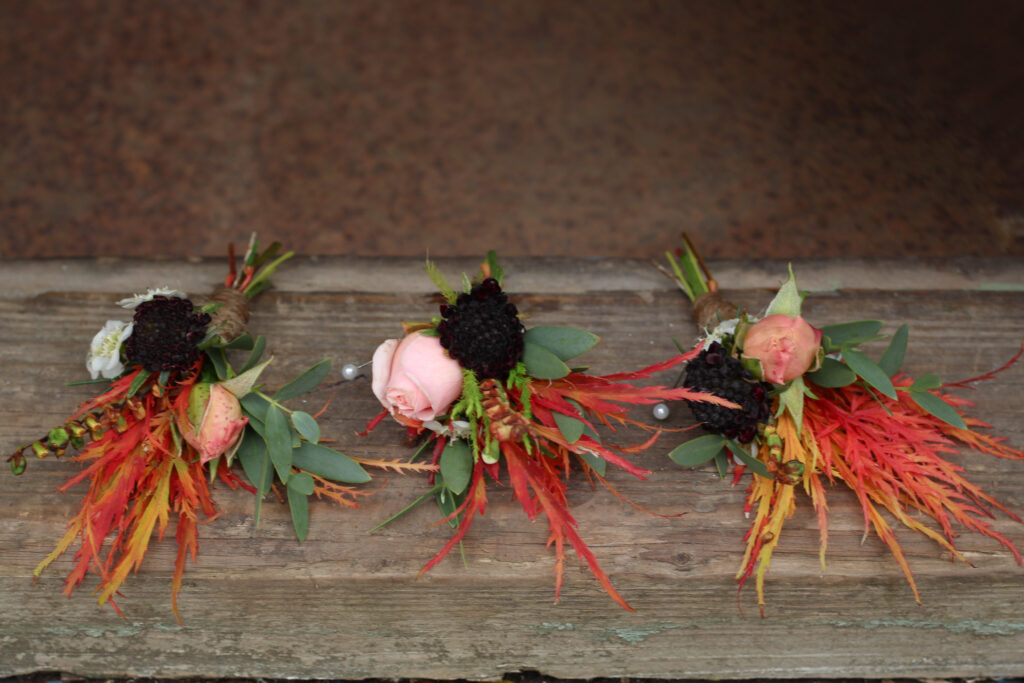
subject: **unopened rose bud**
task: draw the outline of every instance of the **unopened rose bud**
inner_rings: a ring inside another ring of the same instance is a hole
[[[783,384],[800,376],[809,369],[815,360],[820,344],[822,333],[807,322],[803,318],[778,314],[768,316],[752,326],[747,333],[743,345],[743,357],[759,359],[765,380],[777,384]]]
[[[181,431],[186,441],[198,451],[201,463],[205,463],[225,454],[230,456],[236,449],[243,431],[248,422],[248,418],[242,416],[241,406],[236,396],[219,384],[200,383],[193,386],[189,397],[188,418],[189,424],[181,425]]]

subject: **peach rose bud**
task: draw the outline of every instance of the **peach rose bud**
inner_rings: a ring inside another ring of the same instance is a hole
[[[193,386],[189,398],[188,418],[191,424],[182,430],[185,440],[199,452],[201,462],[205,463],[225,454],[231,455],[238,444],[242,433],[249,419],[242,416],[241,406],[234,394],[218,384],[201,383]]]
[[[383,342],[375,351],[372,362],[372,388],[376,397],[390,413],[421,421],[428,421],[445,412],[462,393],[463,376],[461,366],[447,355],[438,338],[413,333],[400,340],[391,339]]]
[[[822,332],[809,324],[803,318],[778,314],[768,316],[753,325],[748,331],[744,340],[743,357],[760,359],[765,379],[774,384],[783,384],[800,376],[810,368],[815,359],[821,340]]]

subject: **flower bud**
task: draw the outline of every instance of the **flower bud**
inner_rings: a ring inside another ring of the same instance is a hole
[[[13,474],[17,476],[22,474],[25,471],[27,463],[21,451],[17,451],[8,460]]]
[[[768,316],[755,324],[749,329],[744,340],[743,356],[747,358],[759,359],[765,380],[777,384],[783,384],[800,376],[812,366],[818,353],[822,333],[800,317],[778,314]]]
[[[50,430],[47,441],[50,446],[54,448],[59,448],[65,446],[69,440],[69,434],[64,428],[58,427]]]
[[[249,419],[242,416],[241,406],[236,396],[219,384],[199,383],[192,387],[189,398],[188,415],[188,424],[180,426],[182,434],[186,441],[198,451],[202,464],[226,454],[230,457],[237,448],[242,433]]]

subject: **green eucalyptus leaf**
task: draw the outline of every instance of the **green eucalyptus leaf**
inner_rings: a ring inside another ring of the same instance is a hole
[[[300,472],[292,475],[287,484],[288,488],[307,496],[313,494],[315,487],[315,482],[312,476],[305,472]]]
[[[320,428],[315,418],[303,411],[294,411],[291,415],[291,420],[294,427],[301,437],[314,444],[318,442],[320,438]]]
[[[335,450],[322,445],[304,441],[300,446],[292,450],[292,464],[296,467],[322,477],[344,483],[364,483],[372,479],[360,465],[349,457]]]
[[[579,454],[584,461],[601,476],[605,476],[607,465],[607,461],[600,457],[594,454],[585,452]]]
[[[459,505],[455,494],[451,490],[446,487],[442,487],[435,496],[439,508],[443,517],[447,517],[455,512]],[[457,528],[459,521],[457,516],[448,520],[449,527]]]
[[[922,391],[939,388],[942,383],[941,379],[938,375],[932,374],[926,374],[917,378],[909,388],[912,391]]]
[[[267,344],[266,339],[263,335],[259,335],[251,347],[251,351],[240,372],[243,373],[257,366],[265,350]]]
[[[805,376],[809,381],[818,386],[829,388],[836,388],[846,386],[856,381],[858,375],[843,363],[832,358],[825,357],[819,370],[809,373]]]
[[[585,330],[573,327],[555,326],[539,326],[527,330],[523,337],[524,342],[540,346],[557,356],[560,360],[565,361],[575,357],[585,352],[594,346],[600,340],[597,336]]]
[[[669,458],[679,465],[689,467],[700,465],[711,460],[724,449],[726,440],[723,436],[716,434],[707,434],[685,442],[668,453]]]
[[[251,350],[254,346],[254,340],[251,334],[245,332],[230,342],[223,345],[223,349],[230,349]]]
[[[927,391],[919,391],[911,390],[910,395],[919,406],[928,413],[958,429],[966,429],[967,427],[962,417],[948,404],[939,397]]]
[[[567,442],[571,444],[577,442],[584,432],[585,424],[582,420],[558,412],[552,411],[552,415],[559,430]]]
[[[308,534],[309,522],[309,510],[308,495],[301,492],[287,485],[287,496],[292,519],[297,538],[301,542],[306,540]]]
[[[828,351],[838,350],[841,346],[847,345],[851,346],[877,339],[883,323],[877,320],[863,320],[830,325],[822,328],[823,337],[828,337],[829,344]]]
[[[891,378],[898,372],[903,363],[907,346],[909,329],[907,324],[902,324],[894,334],[888,347],[879,362],[879,366]]]
[[[754,457],[744,448],[738,443],[731,439],[727,439],[725,444],[730,452],[744,464],[750,468],[753,472],[763,477],[770,477],[768,470],[764,463]]]
[[[440,460],[440,472],[448,489],[455,494],[462,494],[468,486],[473,472],[473,457],[472,450],[467,442],[459,439],[450,440],[442,452]]]
[[[724,448],[714,456],[714,462],[720,478],[725,478],[728,472],[729,461],[728,460],[727,452]]]
[[[842,354],[845,361],[850,368],[868,384],[890,398],[896,399],[896,391],[889,377],[884,370],[862,353],[854,349],[844,347]]]
[[[265,441],[254,430],[246,429],[236,454],[242,465],[243,470],[249,480],[257,490],[260,497],[270,491],[273,480],[273,470],[269,460],[269,455]]]
[[[282,410],[275,405],[270,404],[267,411],[265,426],[265,439],[270,457],[280,480],[285,484],[290,477],[293,460],[292,431]]]
[[[250,393],[240,398],[240,403],[244,411],[250,419],[250,423],[254,419],[265,424],[267,411],[270,404],[266,398],[255,393]]]
[[[329,373],[331,366],[331,359],[324,359],[311,367],[300,375],[295,379],[284,386],[275,393],[274,399],[279,402],[283,402],[314,389]]]
[[[545,348],[532,343],[524,342],[523,362],[529,375],[537,379],[546,379],[550,380],[562,378],[570,373],[569,368],[558,356]]]
[[[206,350],[206,355],[210,360],[215,369],[218,379],[223,380],[227,379],[229,376],[228,366],[225,353],[222,348],[214,348]]]

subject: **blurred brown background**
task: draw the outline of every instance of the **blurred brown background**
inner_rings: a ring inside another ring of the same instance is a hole
[[[379,2],[38,1],[0,0],[0,258],[222,255],[226,241],[242,242],[252,229],[306,254],[477,255],[492,247],[507,255],[565,254],[651,257],[676,244],[682,229],[695,234],[708,256],[1024,255],[1024,3],[1017,0],[869,2],[637,2],[631,1]]]

